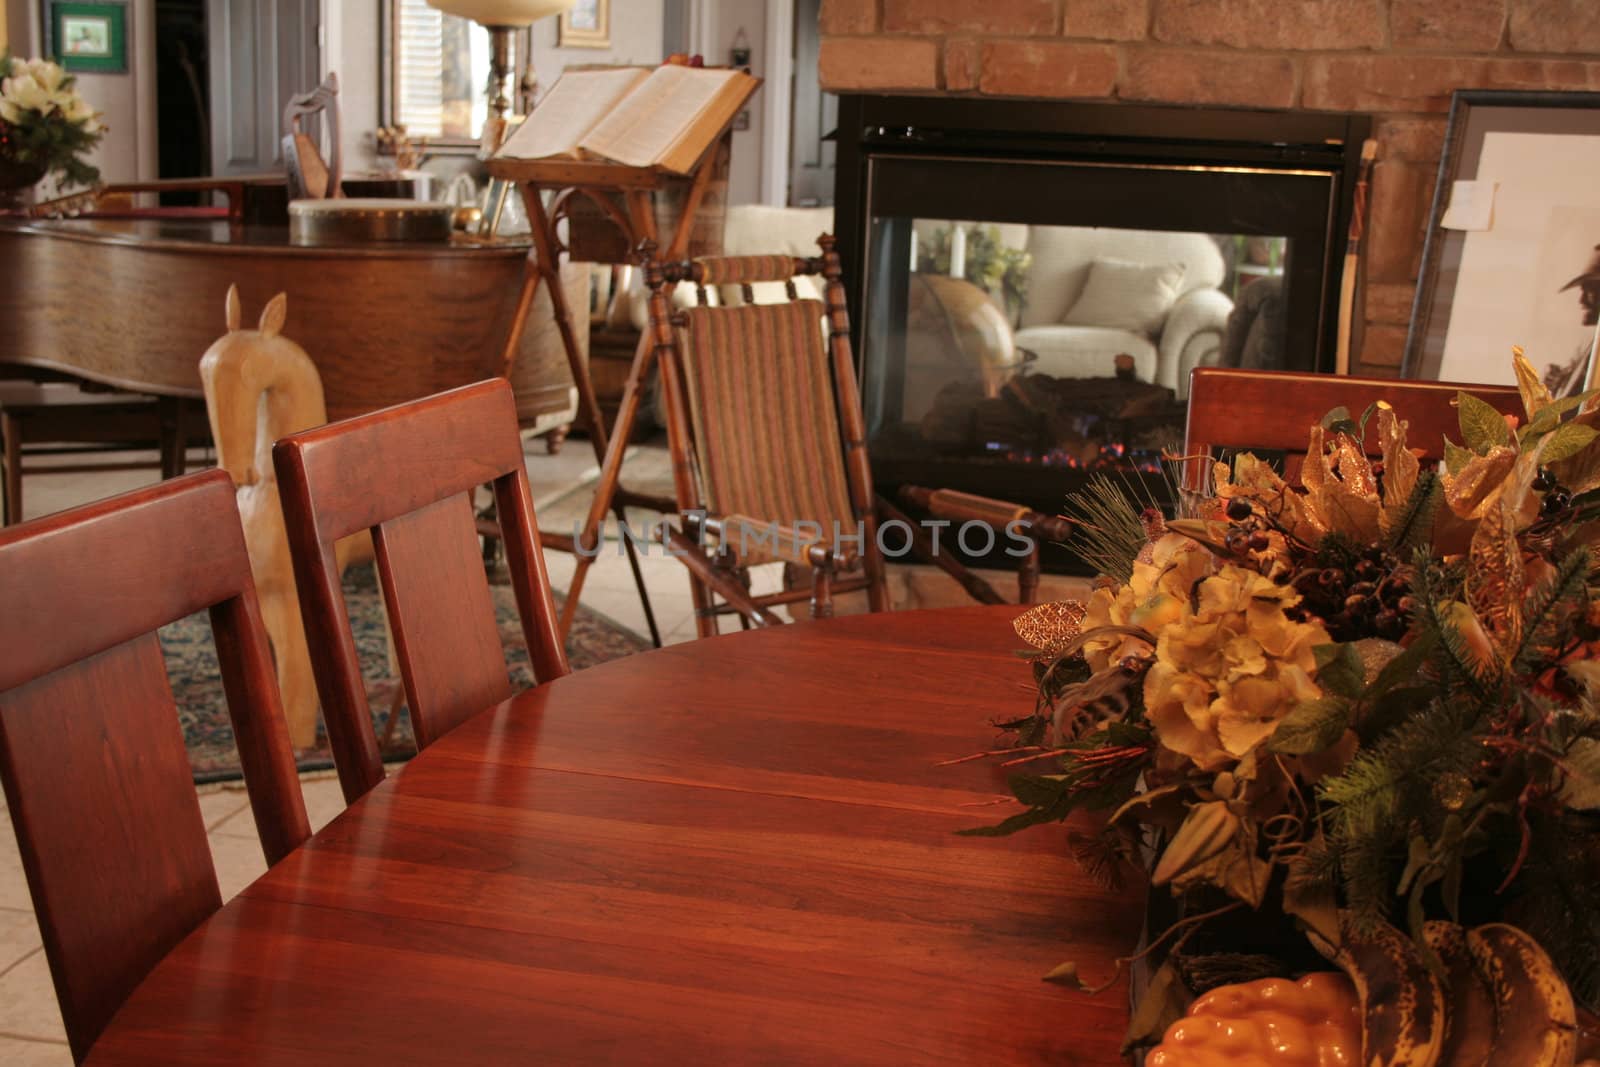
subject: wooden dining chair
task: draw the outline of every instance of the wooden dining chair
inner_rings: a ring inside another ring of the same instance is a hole
[[[1522,417],[1524,407],[1515,387],[1343,376],[1296,372],[1200,367],[1191,372],[1185,443],[1184,483],[1187,488],[1201,489],[1209,476],[1209,458],[1215,449],[1267,450],[1285,452],[1286,475],[1297,478],[1307,445],[1308,431],[1333,409],[1342,406],[1357,420],[1371,403],[1385,400],[1407,423],[1407,446],[1422,453],[1421,458],[1435,462],[1443,457],[1445,436],[1460,444],[1459,417],[1454,403],[1458,393],[1465,390],[1506,414]],[[1370,434],[1366,445],[1376,453],[1379,445],[1375,434]]]
[[[417,744],[423,749],[466,719],[511,695],[510,681],[481,554],[470,494],[478,486],[492,482],[509,573],[536,679],[545,682],[568,673],[528,485],[512,388],[505,379],[493,379],[284,437],[274,446],[274,462],[315,675],[329,740],[345,797],[352,803],[383,779],[384,773],[342,590],[334,545],[344,537],[369,529]]]
[[[213,469],[0,530],[0,774],[73,1056],[81,1062],[118,1007],[155,965],[222,902],[156,628],[208,607],[221,674],[251,806],[267,863],[276,863],[310,835],[230,478]]]

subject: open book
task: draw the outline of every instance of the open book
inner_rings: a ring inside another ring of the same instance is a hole
[[[760,84],[760,80],[740,70],[667,65],[656,68],[618,68],[566,72],[496,154],[508,159],[585,158],[597,157],[636,167],[658,167],[677,174],[687,174]]]

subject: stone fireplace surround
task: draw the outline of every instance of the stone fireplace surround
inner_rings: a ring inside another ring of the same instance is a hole
[[[1600,0],[822,0],[820,76],[825,90],[1100,101],[1129,101],[1372,114],[1379,153],[1372,182],[1358,372],[1398,375],[1452,90],[1459,88],[1600,91]]]

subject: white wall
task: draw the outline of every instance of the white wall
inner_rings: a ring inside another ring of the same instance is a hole
[[[709,50],[704,59],[708,65],[725,65],[731,62],[731,49],[741,27],[751,50],[750,68],[754,75],[766,78],[770,69],[765,53],[767,0],[717,0],[714,6],[714,22],[709,28],[712,41],[701,45]],[[733,152],[729,188],[729,204],[755,203],[761,201],[764,134],[764,96],[767,91],[765,84],[751,99],[747,106],[750,117],[750,128],[733,132]]]
[[[343,167],[347,174],[372,168],[375,162],[371,135],[381,122],[382,33],[381,0],[323,0],[322,12],[324,29],[323,73],[336,72],[340,83],[340,108]]]
[[[554,16],[543,20],[533,26],[533,62],[541,93],[548,89],[567,65],[606,64],[658,64],[664,58],[663,47],[664,0],[612,0],[610,26],[611,47],[607,49],[557,47],[558,21]]]

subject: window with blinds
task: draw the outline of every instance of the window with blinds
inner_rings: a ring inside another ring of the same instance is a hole
[[[487,115],[487,92],[490,44],[487,31],[471,21],[442,13],[422,0],[392,0],[393,36],[393,122],[404,125],[413,137],[477,138]]]

